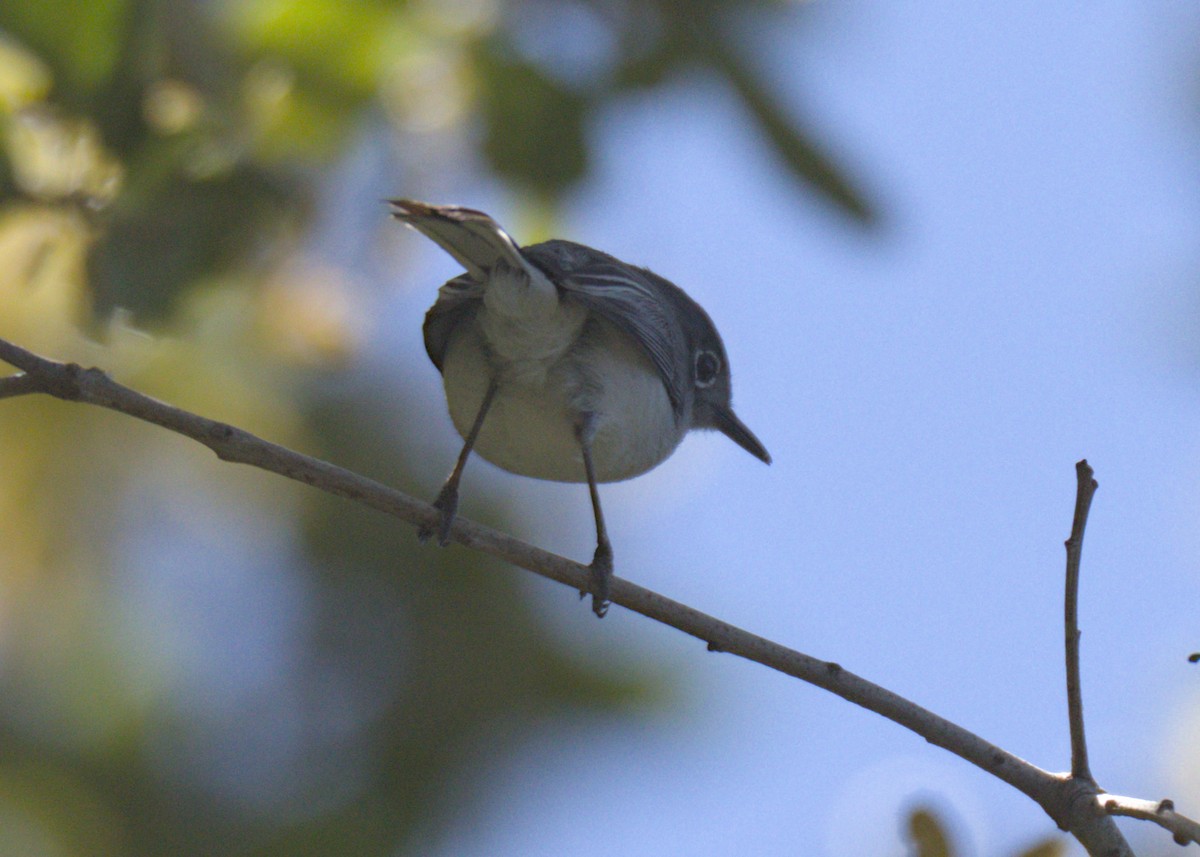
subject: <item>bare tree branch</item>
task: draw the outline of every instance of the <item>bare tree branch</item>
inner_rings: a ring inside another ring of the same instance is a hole
[[[0,379],[0,399],[12,397],[41,391],[42,383],[32,376],[23,373],[6,377]]]
[[[1200,823],[1175,812],[1173,801],[1166,799],[1159,801],[1153,801],[1115,795],[1103,795],[1102,799],[1105,811],[1112,815],[1130,817],[1153,822],[1172,833],[1174,841],[1179,845],[1200,844]]]
[[[1078,623],[1078,594],[1083,538],[1091,503],[1098,485],[1093,476],[1094,472],[1085,459],[1076,463],[1077,493],[1071,533],[1065,544],[1067,556],[1064,612],[1067,693],[1071,754],[1071,773],[1074,778],[1093,780],[1089,766],[1084,724],[1080,670],[1080,631]]]
[[[1017,788],[1041,806],[1059,827],[1071,833],[1095,857],[1132,857],[1132,853],[1113,820],[1101,790],[1090,776],[1049,773],[926,709],[835,664],[792,650],[622,579],[612,579],[611,601],[706,642],[710,650],[737,655],[828,690],[852,703],[886,717]],[[39,393],[114,410],[170,430],[207,446],[222,460],[254,466],[352,500],[417,526],[436,526],[440,516],[432,506],[365,477],[261,439],[239,428],[176,408],[117,383],[101,370],[45,359],[0,338],[0,359],[25,372],[0,381],[0,397]],[[581,591],[588,587],[588,567],[548,552],[458,516],[449,534],[455,541]],[[1078,500],[1075,520],[1082,536]]]

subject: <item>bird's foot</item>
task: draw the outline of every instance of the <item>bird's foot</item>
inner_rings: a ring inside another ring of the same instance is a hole
[[[603,618],[606,614],[610,605],[609,599],[613,569],[613,554],[611,546],[606,540],[597,545],[592,562],[589,567],[590,577],[588,590],[580,592],[581,597],[592,594],[592,610],[598,618]]]
[[[457,486],[447,483],[441,490],[432,505],[441,512],[436,530],[438,546],[445,547],[450,543],[450,531],[456,515],[458,500]],[[434,528],[429,526],[422,526],[417,533],[419,542],[425,545],[434,533]]]

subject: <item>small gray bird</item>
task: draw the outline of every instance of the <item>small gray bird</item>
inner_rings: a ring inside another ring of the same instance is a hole
[[[594,612],[601,618],[607,610],[613,556],[602,513],[596,483],[624,480],[645,473],[667,459],[690,429],[716,429],[766,464],[771,460],[765,448],[732,411],[730,371],[721,338],[705,311],[672,282],[586,246],[559,239],[521,248],[490,216],[472,209],[399,199],[390,201],[394,217],[436,242],[467,270],[443,285],[422,329],[427,353],[441,374],[452,421],[465,442],[454,468],[433,504],[441,511],[437,542],[446,546],[457,507],[459,481],[471,450],[512,473],[553,481],[588,482],[598,541],[590,568]],[[426,529],[419,534],[423,542],[433,533]]]

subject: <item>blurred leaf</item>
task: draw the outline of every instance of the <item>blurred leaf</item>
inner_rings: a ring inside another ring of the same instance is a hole
[[[758,5],[763,12],[777,12],[772,3],[707,2],[703,3],[666,1],[627,9],[622,40],[623,53],[612,82],[617,90],[660,85],[672,74],[696,64],[709,68],[728,81],[788,170],[861,224],[874,225],[879,217],[869,200],[807,130],[790,118],[760,74],[740,54],[729,27],[719,25],[727,18]]]
[[[7,146],[14,177],[18,187],[30,196],[41,199],[78,199],[96,207],[106,204],[115,198],[121,187],[123,168],[105,149],[94,126],[85,119],[67,119],[44,107],[28,107],[17,113],[8,124]]]
[[[684,50],[681,41],[677,39],[665,39],[659,41],[652,49],[635,53],[626,57],[614,73],[614,86],[618,89],[652,88],[663,84],[671,74],[678,72],[680,68],[689,58],[689,54]]]
[[[0,31],[0,114],[5,112],[12,113],[47,96],[52,82],[49,69],[36,55]]]
[[[0,335],[26,343],[28,348],[56,347],[90,318],[90,306],[86,276],[86,258],[93,241],[93,233],[83,218],[74,212],[44,205],[0,206]]]
[[[178,298],[200,278],[231,272],[245,263],[256,249],[266,247],[285,236],[289,218],[299,221],[304,211],[289,196],[290,190],[263,171],[241,164],[208,179],[189,180],[179,175],[137,204],[115,206],[107,220],[104,238],[92,256],[93,287],[102,312],[118,307],[131,311],[144,322],[165,318]]]
[[[878,214],[840,168],[803,129],[786,116],[776,97],[768,89],[757,72],[739,56],[727,38],[712,31],[706,26],[697,26],[694,31],[699,50],[732,85],[748,108],[759,127],[789,170],[862,224],[870,226],[877,222]]]
[[[339,151],[346,135],[353,129],[362,106],[377,93],[385,70],[404,56],[413,42],[407,16],[399,13],[395,4],[381,0],[239,0],[221,5],[224,26],[251,64],[243,84],[243,101],[257,153],[269,161],[293,158],[329,158]]]
[[[948,837],[941,823],[930,809],[917,809],[912,812],[908,821],[908,833],[914,850],[913,857],[952,857],[953,853],[950,847]]]
[[[318,161],[328,160],[340,151],[361,104],[353,97],[341,97],[321,88],[300,86],[286,68],[272,63],[260,63],[250,70],[243,85],[243,107],[247,114],[246,129],[253,154],[265,163],[285,163],[299,159]]]
[[[396,19],[395,4],[370,0],[239,0],[223,4],[228,23],[237,41],[250,55],[282,61],[311,83],[345,96],[364,98],[374,91]]]
[[[588,105],[584,98],[554,80],[530,63],[507,58],[499,50],[485,49],[477,57],[480,93],[480,108],[485,127],[483,151],[494,171],[525,189],[544,196],[555,196],[583,176],[588,166],[585,121]]]
[[[928,808],[918,808],[909,815],[907,826],[909,841],[913,849],[911,857],[952,857],[956,853],[952,846],[944,824],[933,810]],[[1063,857],[1067,852],[1066,842],[1060,838],[1048,838],[1019,853],[1015,857]]]
[[[57,770],[49,765],[26,764],[0,767],[0,816],[4,823],[0,827],[0,853],[8,855],[52,855],[59,857],[113,857],[122,853],[119,818],[87,784],[76,779],[68,772]]]
[[[617,90],[654,87],[665,83],[669,76],[696,59],[691,41],[679,25],[679,21],[698,13],[694,7],[685,11],[675,10],[675,14],[664,14],[658,4],[645,4],[626,7],[624,17],[608,18],[614,22],[619,46],[618,62],[613,74],[613,85]]]
[[[1067,852],[1067,846],[1065,841],[1060,838],[1048,838],[1019,853],[1016,857],[1063,857]]]
[[[122,41],[118,34],[133,13],[133,0],[89,0],[81,3],[74,0],[38,0],[38,2],[6,2],[0,5],[0,29],[19,34],[22,41],[52,67],[61,84],[73,91],[88,92],[97,90],[109,81],[119,61]]]

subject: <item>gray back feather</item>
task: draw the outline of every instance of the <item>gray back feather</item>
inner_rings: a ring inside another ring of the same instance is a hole
[[[575,301],[629,336],[647,354],[662,380],[677,417],[682,417],[692,405],[693,393],[691,374],[691,357],[699,344],[723,351],[720,340],[706,313],[680,288],[648,270],[629,265],[605,253],[570,241],[553,240],[521,248],[519,252],[553,282],[565,300]],[[427,313],[424,326],[425,347],[431,360],[441,371],[451,332],[477,312],[482,302],[483,286],[467,273],[442,285],[436,304]],[[693,331],[682,324],[681,319],[697,319],[702,328]]]

